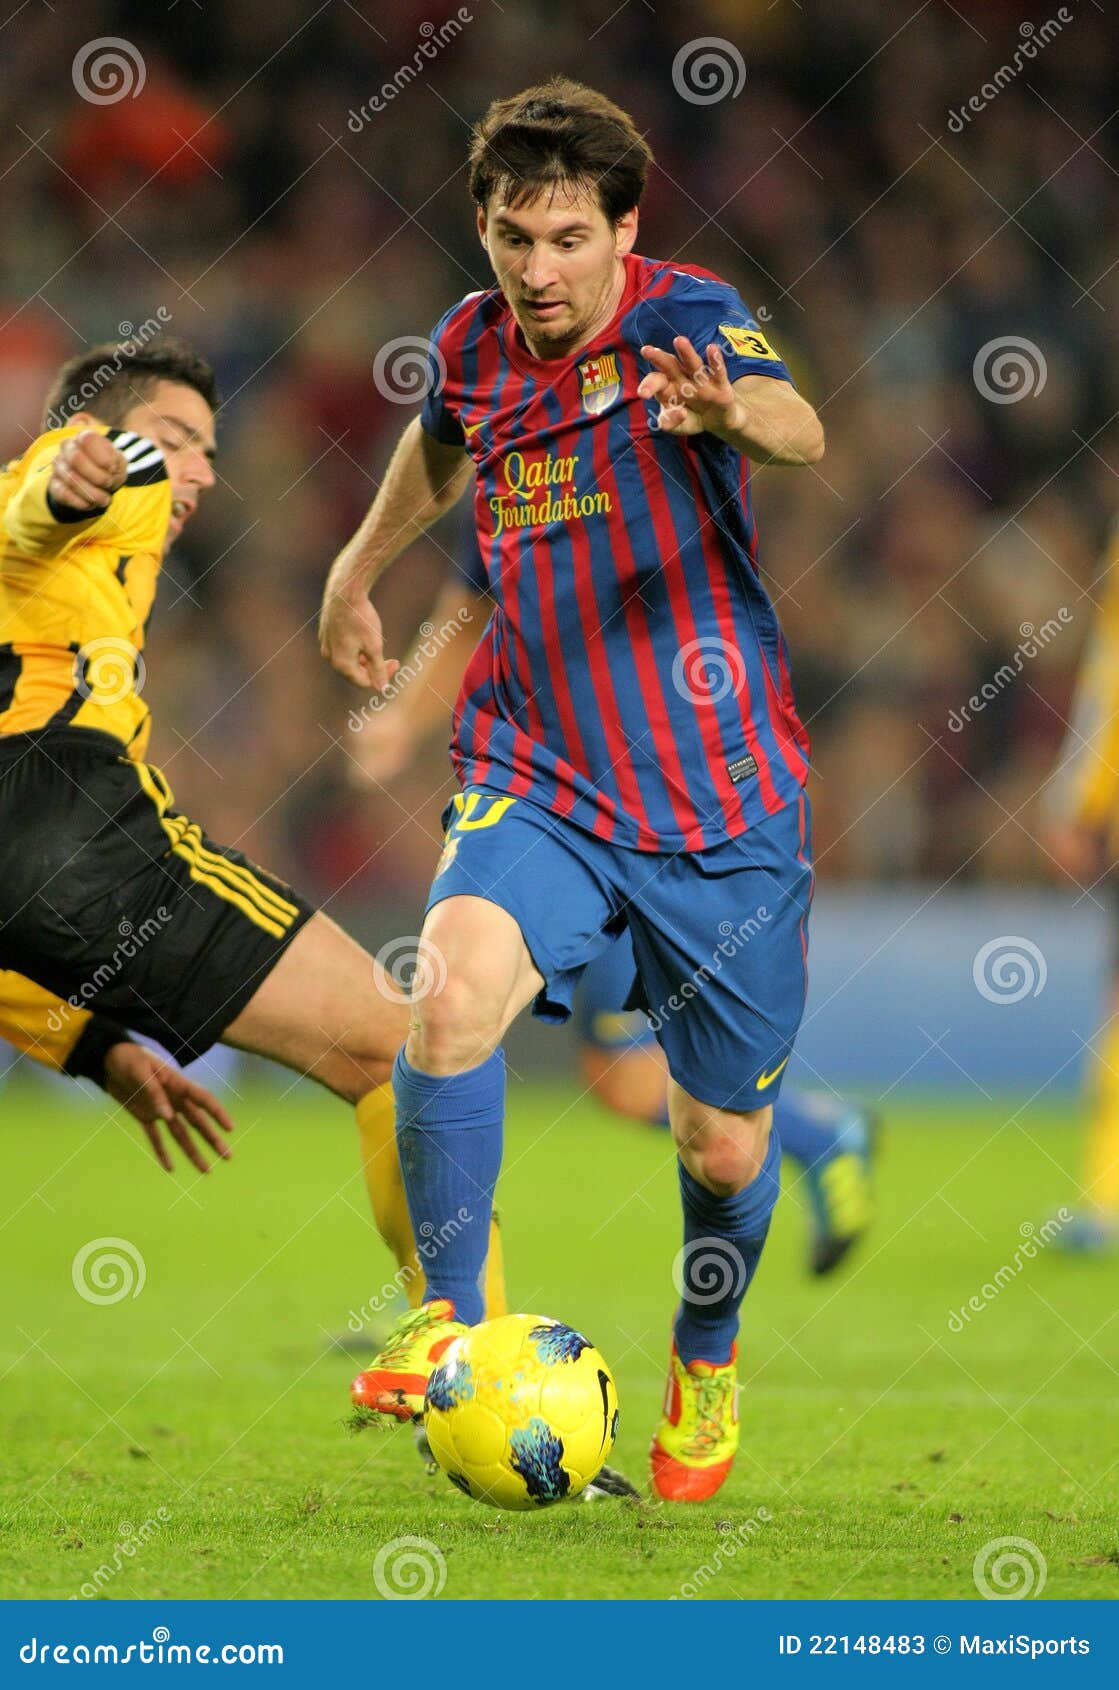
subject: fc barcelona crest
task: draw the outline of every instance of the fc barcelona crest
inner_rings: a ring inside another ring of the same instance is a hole
[[[581,394],[584,411],[593,415],[601,414],[615,401],[621,390],[621,382],[616,353],[609,353],[585,361],[577,367],[581,380]]]

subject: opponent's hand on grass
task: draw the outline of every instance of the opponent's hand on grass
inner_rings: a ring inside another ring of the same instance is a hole
[[[336,670],[355,685],[376,691],[384,690],[400,667],[399,660],[386,658],[381,621],[366,592],[356,588],[344,588],[327,594],[323,604],[319,626],[320,651]]]
[[[48,495],[53,502],[68,508],[91,513],[107,509],[113,494],[124,482],[128,473],[128,459],[103,434],[88,430],[63,442],[54,460],[48,486]]]
[[[706,364],[687,336],[674,336],[675,356],[651,345],[642,346],[641,355],[655,367],[644,376],[637,389],[639,398],[659,400],[657,427],[663,432],[676,435],[691,435],[705,431],[724,436],[743,426],[746,408],[730,381],[722,352],[714,342],[706,346]]]
[[[160,1131],[164,1125],[188,1161],[201,1173],[209,1172],[210,1165],[192,1136],[192,1129],[223,1160],[233,1155],[221,1134],[233,1131],[233,1122],[214,1095],[150,1049],[132,1041],[122,1041],[109,1048],[104,1064],[104,1089],[139,1121],[158,1161],[166,1171],[173,1171],[173,1160]]]

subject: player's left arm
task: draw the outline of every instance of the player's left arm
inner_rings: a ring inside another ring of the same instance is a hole
[[[745,374],[732,381],[722,349],[714,341],[706,346],[704,358],[684,334],[673,337],[673,353],[651,345],[642,346],[641,354],[653,367],[638,386],[639,397],[658,401],[657,427],[663,432],[685,436],[707,431],[755,461],[803,467],[820,461],[825,449],[824,431],[817,414],[788,381],[761,374]]]

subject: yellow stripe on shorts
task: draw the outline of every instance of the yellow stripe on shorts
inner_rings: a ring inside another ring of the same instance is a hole
[[[235,863],[221,853],[210,850],[203,845],[200,825],[179,817],[184,824],[181,841],[191,846],[200,864],[219,876],[224,877],[256,900],[264,912],[288,923],[299,913],[298,908],[257,876],[247,865]]]
[[[161,772],[138,761],[135,765],[143,789],[156,806],[160,821],[174,853],[188,863],[192,878],[241,910],[247,917],[274,937],[282,938],[300,913],[298,907],[260,880],[246,865],[239,864],[203,846],[200,826],[183,816],[166,816],[166,810],[173,801],[171,790]]]

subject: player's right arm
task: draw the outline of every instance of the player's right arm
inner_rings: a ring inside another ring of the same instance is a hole
[[[84,535],[109,509],[114,493],[124,484],[129,472],[129,461],[105,434],[89,429],[56,445],[51,443],[28,465],[28,471],[4,509],[4,525],[9,538],[23,554],[33,557],[49,556],[79,535]]]
[[[375,691],[385,688],[400,666],[398,660],[385,658],[380,620],[368,597],[372,586],[394,559],[457,501],[474,473],[472,463],[462,443],[445,443],[426,430],[417,417],[408,425],[397,445],[376,498],[358,530],[334,561],[327,579],[319,625],[321,652],[352,683]]]

